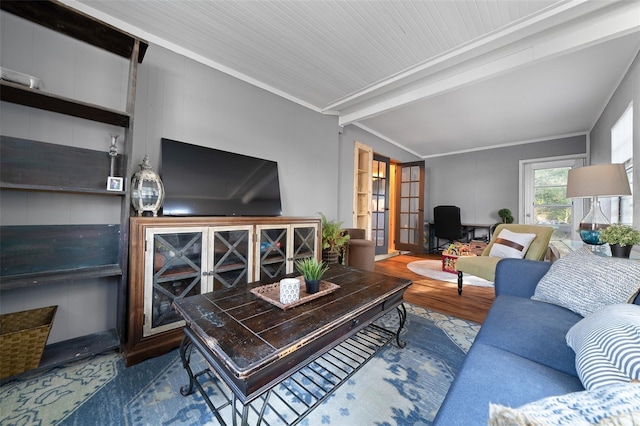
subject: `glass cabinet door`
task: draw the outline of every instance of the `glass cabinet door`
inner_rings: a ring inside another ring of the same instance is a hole
[[[291,234],[293,238],[291,245],[293,251],[290,258],[294,263],[297,261],[302,259],[316,256],[315,250],[316,244],[317,226],[313,225],[305,225],[299,226],[293,225]],[[292,269],[287,272],[293,272],[296,265],[292,265]]]
[[[241,227],[235,226],[233,227],[218,227],[212,230],[210,238],[211,245],[209,259],[211,259],[209,271],[205,274],[212,282],[211,291],[234,287],[240,284],[246,284],[253,281],[253,271],[249,268],[253,263],[253,253],[251,249],[253,247],[252,234],[253,226],[249,226]]]
[[[182,326],[184,323],[172,307],[172,302],[177,299],[201,293],[208,290],[203,287],[202,277],[206,267],[206,259],[203,255],[203,247],[207,247],[207,234],[204,228],[158,229],[146,229],[145,274],[145,318],[143,332],[143,336],[147,336]]]
[[[265,280],[279,276],[287,273],[287,244],[288,226],[267,226],[257,226],[258,244],[258,254],[259,258],[257,264],[256,280]]]
[[[258,260],[256,264],[256,280],[266,280],[290,273],[295,272],[295,261],[305,258],[317,256],[316,249],[318,228],[317,224],[302,224],[298,225],[272,225],[257,226],[258,244]]]

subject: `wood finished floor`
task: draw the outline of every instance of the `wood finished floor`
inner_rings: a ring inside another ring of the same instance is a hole
[[[441,259],[441,255],[419,254],[404,254],[383,260],[377,261],[375,265],[375,271],[389,275],[410,279],[414,282],[405,290],[404,298],[407,302],[438,312],[476,322],[482,323],[494,299],[494,291],[493,287],[464,286],[462,295],[458,295],[456,284],[430,279],[414,273],[407,268],[407,264],[416,260],[429,259]]]

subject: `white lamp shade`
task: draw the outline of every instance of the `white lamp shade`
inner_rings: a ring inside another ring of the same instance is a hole
[[[631,195],[631,191],[626,172],[623,164],[598,164],[569,170],[567,185],[567,198],[581,198],[607,196],[611,197],[620,196]]]

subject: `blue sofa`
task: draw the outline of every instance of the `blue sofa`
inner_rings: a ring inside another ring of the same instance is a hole
[[[575,368],[575,352],[566,344],[565,336],[569,329],[584,317],[562,307],[531,299],[539,280],[545,275],[551,264],[547,262],[513,259],[504,259],[497,264],[495,286],[496,298],[445,399],[434,421],[434,425],[450,426],[461,425],[486,425],[489,419],[489,407],[491,403],[512,407],[518,407],[542,398],[585,390]],[[634,304],[640,304],[639,296]]]

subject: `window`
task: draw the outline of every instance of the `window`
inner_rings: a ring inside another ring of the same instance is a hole
[[[612,163],[623,163],[625,167],[632,192],[633,193],[632,181],[633,169],[633,103],[630,103],[625,111],[616,123],[611,130],[611,159]],[[611,198],[611,223],[622,223],[631,225],[633,222],[633,196]]]
[[[578,227],[579,220],[585,215],[581,213],[583,209],[582,199],[566,199],[566,190],[568,171],[572,168],[582,166],[585,160],[582,156],[570,157],[527,160],[521,162],[521,177],[523,184],[523,192],[521,196],[521,212],[520,223],[550,226],[554,228],[552,239],[566,239],[570,240],[578,238],[575,231]]]

